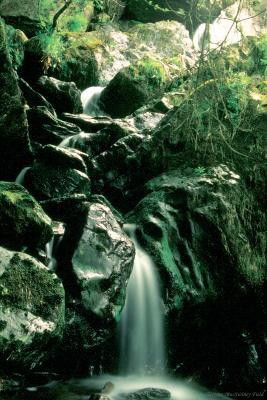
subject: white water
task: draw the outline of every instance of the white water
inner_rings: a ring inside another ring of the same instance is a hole
[[[125,225],[124,229],[134,243],[136,252],[134,263],[133,270],[128,283],[126,301],[121,317],[121,349],[120,356],[121,372],[126,374],[142,376],[151,375],[158,375],[162,374],[165,366],[165,360],[163,322],[164,312],[163,302],[160,295],[159,282],[155,266],[151,258],[141,247],[137,240],[135,235],[136,225]]]
[[[53,235],[52,239],[46,245],[46,254],[48,261],[48,268],[53,271],[55,270],[57,265],[57,261],[53,254],[54,252],[55,236]]]
[[[240,42],[244,36],[256,36],[260,29],[254,18],[251,18],[250,12],[248,9],[244,8],[239,9],[239,3],[237,2],[225,10],[221,11],[220,15],[216,18],[212,24],[201,23],[195,32],[193,38],[193,44],[195,49],[199,51],[208,47],[210,49],[220,49],[220,45],[227,46]]]
[[[85,89],[81,94],[81,100],[83,108],[83,113],[87,114],[88,115],[96,117],[105,115],[103,111],[102,112],[99,106],[99,102],[100,96],[105,87],[95,86]]]
[[[18,175],[15,181],[15,183],[17,183],[23,185],[24,183],[25,176],[27,172],[31,167],[24,167]]]

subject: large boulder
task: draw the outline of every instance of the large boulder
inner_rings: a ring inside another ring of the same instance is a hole
[[[40,149],[36,155],[36,159],[32,167],[27,173],[24,184],[35,197],[40,200],[53,199],[67,197],[76,194],[85,194],[86,196],[90,195],[90,181],[86,173],[87,169],[83,157],[87,157],[86,156],[73,149],[69,150],[51,145],[49,145]]]
[[[108,320],[118,318],[125,301],[125,294],[127,282],[132,269],[134,258],[134,246],[122,229],[109,207],[100,203],[89,203],[86,223],[72,258],[73,271],[80,287],[81,299],[82,305],[85,310]]]
[[[264,286],[266,282],[266,275],[264,249],[264,223],[259,224],[257,213],[250,213],[251,223],[247,225],[246,207],[254,208],[255,204],[239,175],[222,165],[214,168],[190,168],[170,171],[148,182],[145,186],[143,198],[128,217],[139,226],[143,243],[158,267],[166,290],[164,294],[168,315],[169,359],[181,373],[198,375],[202,381],[210,385],[219,385],[220,379],[224,385],[234,384],[236,389],[245,386],[255,387],[262,379],[265,362],[262,354],[266,346],[264,340],[265,330],[263,321],[266,314],[264,303]],[[257,361],[252,361],[251,346],[255,348]],[[240,369],[240,365],[244,365],[237,381],[233,378]],[[253,218],[258,229],[254,229]],[[250,366],[255,362],[255,368]]]
[[[38,203],[28,192],[25,188],[18,184],[7,182],[0,182],[0,226],[1,224],[0,241],[1,245],[5,246],[12,249],[20,250],[24,247],[32,249],[39,248],[44,248],[45,244],[51,239],[52,233],[51,220],[45,213],[42,208]]]
[[[1,368],[10,368],[21,371],[26,370],[33,369],[40,366],[48,357],[52,345],[61,338],[64,325],[64,289],[59,279],[53,274],[42,264],[31,257],[23,253],[9,251],[0,247],[0,322]]]
[[[137,64],[124,68],[116,75],[102,92],[100,96],[100,104],[102,109],[113,118],[121,118],[131,114],[142,106],[155,98],[160,98],[163,94],[165,88],[170,78],[164,66],[161,62],[146,57],[145,59],[138,61]]]
[[[0,122],[1,153],[0,168],[0,179],[14,180],[18,173],[30,160],[31,156],[28,138],[28,126],[24,104],[18,84],[17,78],[12,68],[9,56],[7,51],[5,26],[2,20],[0,20],[0,56],[1,60],[0,77],[0,107],[1,111]]]
[[[53,106],[58,113],[68,112],[71,113],[78,113],[82,112],[81,93],[77,88],[75,82],[64,82],[54,78],[46,76],[41,76],[37,83],[37,87],[39,91]]]
[[[25,32],[28,36],[32,36],[38,33],[38,32],[41,27],[39,16],[39,0],[27,0],[23,1],[17,0],[2,0],[0,3],[0,14],[8,23],[21,30]]]

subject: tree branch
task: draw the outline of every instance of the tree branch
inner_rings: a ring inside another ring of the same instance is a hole
[[[60,8],[54,16],[53,18],[52,27],[51,26],[52,33],[56,28],[58,19],[65,10],[69,7],[72,2],[72,0],[64,0],[65,4]]]

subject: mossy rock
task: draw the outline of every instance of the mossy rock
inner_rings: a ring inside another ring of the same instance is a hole
[[[0,184],[0,223],[1,227],[0,238],[0,243],[5,246],[12,249],[17,250],[21,249],[25,247],[32,249],[45,247],[44,246],[50,239],[52,235],[51,220],[45,213],[42,208],[38,203],[28,192],[25,188],[18,184],[2,181]]]
[[[162,62],[149,58],[144,58],[136,63],[121,70],[103,91],[100,98],[103,110],[108,114],[115,118],[126,117],[148,102],[162,95],[169,80],[168,74]]]
[[[1,354],[0,358],[2,368],[10,367],[20,370],[27,368],[34,368],[40,365],[48,356],[48,345],[50,350],[52,343],[56,343],[61,337],[64,326],[64,313],[65,309],[64,298],[64,290],[62,284],[55,274],[51,273],[45,266],[33,258],[26,254],[18,252],[13,252],[0,247],[0,338]]]

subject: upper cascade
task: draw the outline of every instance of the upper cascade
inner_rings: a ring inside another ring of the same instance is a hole
[[[91,116],[103,116],[104,114],[99,105],[99,102],[100,96],[105,87],[96,86],[92,86],[84,90],[81,94],[81,100],[83,108],[83,113],[84,113]]]

